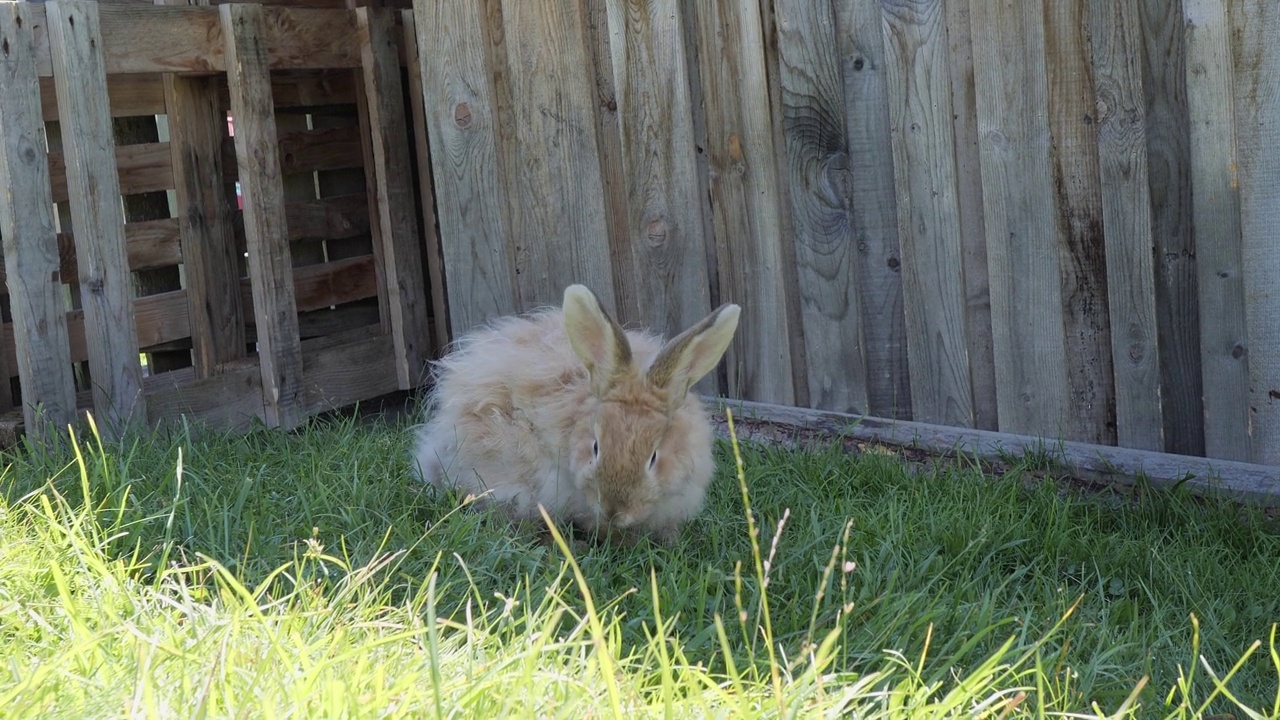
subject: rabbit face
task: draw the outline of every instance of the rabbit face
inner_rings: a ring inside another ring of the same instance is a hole
[[[669,423],[666,413],[645,397],[630,400],[609,400],[599,403],[592,417],[584,420],[573,439],[573,473],[582,496],[597,522],[625,528],[644,523],[662,494],[662,478],[669,452],[664,452],[665,438]]]

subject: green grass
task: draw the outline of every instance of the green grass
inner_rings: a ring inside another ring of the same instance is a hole
[[[298,433],[191,434],[180,428],[107,448],[92,436],[67,447],[6,453],[0,483],[0,705],[6,717],[670,716],[1042,717],[1048,715],[1161,717],[1280,716],[1280,539],[1261,516],[1171,493],[1146,493],[1131,501],[1070,491],[1018,469],[994,478],[958,463],[916,470],[885,454],[848,455],[834,448],[805,452],[724,443],[709,505],[678,547],[609,547],[571,536],[548,543],[510,533],[484,515],[407,479],[407,425],[316,420]]]

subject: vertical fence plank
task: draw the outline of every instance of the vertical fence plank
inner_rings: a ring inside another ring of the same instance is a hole
[[[945,4],[955,143],[958,201],[960,212],[964,283],[966,295],[966,329],[973,394],[974,426],[979,429],[994,430],[998,429],[998,413],[991,314],[989,273],[987,260],[976,103],[976,94],[970,14],[970,0],[947,0]]]
[[[1107,277],[1094,88],[1088,39],[1088,4],[1081,2],[1046,2],[1044,12],[1049,126],[1052,138],[1049,155],[1056,212],[1051,220],[1058,234],[1066,375],[1068,382],[1067,408],[1069,439],[1095,443],[1113,444],[1116,439],[1113,371],[1110,326],[1107,310]]]
[[[971,9],[985,226],[987,242],[999,430],[1060,439],[1070,432],[1058,248],[1049,157],[1044,21],[1040,2],[1009,4],[995,0],[971,0]]]
[[[1231,0],[1230,13],[1235,41],[1233,62],[1238,148],[1240,200],[1242,219],[1244,280],[1248,336],[1253,461],[1280,465],[1280,281],[1280,254],[1277,250],[1277,239],[1280,235],[1280,42],[1280,7],[1272,0]]]
[[[483,0],[452,0],[448,2],[414,1],[423,97],[441,233],[442,256],[447,277],[451,330],[456,337],[495,317],[516,311],[518,301],[511,259],[507,249],[510,228],[503,167],[497,152],[497,106],[491,80],[488,31]]]
[[[219,7],[225,43],[232,114],[236,123],[234,141],[244,204],[243,212],[266,413],[268,425],[293,428],[304,419],[302,360],[285,209],[285,200],[265,39],[265,25],[262,5],[228,4]]]
[[[888,0],[882,3],[885,15],[885,40],[899,228],[903,258],[906,318],[914,420],[970,427],[974,421],[965,321],[965,296],[961,251],[961,222],[958,199],[950,83],[943,5],[941,1],[919,2]]]
[[[415,387],[425,380],[431,345],[422,257],[419,251],[419,235],[413,196],[408,129],[402,91],[399,60],[393,34],[393,16],[388,9],[362,7],[356,10],[362,37],[362,55],[376,187],[369,190],[376,194],[384,269],[397,375],[401,390]]]
[[[555,0],[535,4],[522,0],[505,0],[502,5],[504,41],[509,63],[504,80],[510,85],[512,104],[511,147],[516,166],[509,180],[513,211],[512,226],[520,301],[525,308],[558,303],[566,285],[579,282],[589,285],[606,308],[616,308],[608,241],[609,226],[605,204],[592,89],[581,6],[574,0]]]
[[[53,0],[45,4],[54,75],[64,147],[68,186],[89,357],[95,415],[105,437],[119,437],[127,428],[146,422],[147,417],[124,232],[124,219],[108,101],[98,3],[79,0]]]
[[[610,257],[615,300],[614,313],[619,322],[626,324],[648,323],[641,306],[639,285],[647,282],[647,277],[639,271],[632,245],[633,235],[629,230],[628,182],[624,171],[623,122],[619,85],[625,80],[615,70],[613,61],[615,45],[627,43],[624,36],[612,36],[610,17],[616,3],[607,1],[583,3],[584,32],[591,78],[595,92],[594,111],[606,222],[608,227],[607,240]],[[668,129],[677,135],[680,129],[673,125]],[[673,5],[679,0],[662,0]],[[637,72],[641,68],[627,68]],[[671,60],[664,56],[662,62]],[[708,387],[705,382],[698,387]]]
[[[218,81],[212,77],[183,77],[167,73],[163,79],[177,207],[196,376],[203,378],[212,376],[222,364],[245,356],[246,336],[233,229],[225,186],[220,180],[224,177],[222,141],[226,131],[226,117],[221,107]]]
[[[1099,116],[1098,138],[1102,184],[1113,358],[1116,381],[1118,439],[1120,446],[1146,450],[1164,449],[1157,313],[1150,196],[1147,165],[1147,147],[1140,49],[1141,36],[1137,0],[1091,3],[1092,56],[1096,73],[1096,93]]]
[[[1182,0],[1186,22],[1187,95],[1190,124],[1190,179],[1192,186],[1192,210],[1199,297],[1199,325],[1203,387],[1205,452],[1208,457],[1241,461],[1250,461],[1249,402],[1249,364],[1242,260],[1240,202],[1234,171],[1237,166],[1233,87],[1226,0]]]
[[[837,46],[835,17],[830,3],[807,0],[777,0],[774,5],[777,19],[783,132],[785,140],[785,177],[793,228],[801,319],[804,326],[805,360],[810,406],[858,414],[868,412],[866,367],[862,339],[862,309],[857,286],[858,262],[854,229],[850,214],[853,203],[851,176],[854,172],[847,143],[843,72]]]
[[[760,111],[769,101],[759,8],[755,3],[715,0],[696,5],[700,73],[707,127],[710,192],[717,247],[717,271],[722,301],[742,304],[742,319],[726,359],[729,396],[787,405],[794,402],[785,274],[779,213],[780,199],[770,113]]]
[[[621,175],[627,201],[626,249],[636,270],[635,288],[641,322],[672,335],[697,322],[710,311],[710,292],[703,241],[703,204],[699,199],[691,101],[680,17],[675,0],[609,0],[608,27],[612,40],[610,47],[621,136]]]
[[[1142,65],[1145,106],[1148,175],[1155,254],[1155,282],[1165,451],[1189,455],[1204,454],[1202,380],[1200,363],[1197,265],[1192,227],[1192,189],[1190,173],[1190,136],[1186,81],[1186,45],[1183,30],[1183,13],[1181,0],[1140,0]]]
[[[448,304],[446,300],[444,271],[436,225],[435,200],[423,94],[422,61],[417,41],[416,17],[411,9],[401,11],[410,114],[412,119],[418,171],[417,175],[422,226],[423,251],[431,299],[431,316],[433,320],[432,355],[439,355],[447,347],[449,340]]]
[[[0,227],[19,378],[22,390],[24,424],[28,435],[39,442],[75,420],[75,388],[70,357],[65,304],[62,293],[58,244],[54,226],[47,158],[40,135],[43,123],[36,69],[31,4],[7,3],[0,5],[0,123]],[[0,381],[9,386],[8,371]]]
[[[846,128],[850,168],[850,192],[853,202],[850,215],[858,258],[857,282],[863,316],[861,324],[867,380],[869,414],[886,418],[911,419],[911,398],[894,177],[882,19],[879,0],[834,0],[838,48],[843,68]]]

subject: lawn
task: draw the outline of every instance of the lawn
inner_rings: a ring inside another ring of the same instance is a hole
[[[1034,458],[996,476],[962,462],[915,466],[882,451],[850,455],[833,446],[802,451],[723,442],[709,506],[676,547],[610,547],[582,537],[522,537],[452,497],[436,496],[407,479],[408,423],[329,417],[294,433],[197,434],[181,427],[105,448],[91,433],[54,449],[23,448],[4,454],[0,488],[0,703],[7,717],[641,717],[847,716],[852,717],[1192,717],[1228,712],[1238,718],[1280,716],[1280,536],[1260,513],[1201,501],[1177,492],[1125,497],[1052,482]]]

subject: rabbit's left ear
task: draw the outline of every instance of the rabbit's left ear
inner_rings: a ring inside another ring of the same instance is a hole
[[[632,358],[631,347],[621,326],[601,308],[597,298],[586,286],[577,284],[567,287],[564,293],[563,310],[567,334],[575,353],[585,364],[590,374],[593,390],[599,395],[615,378],[629,368]]]
[[[672,405],[682,401],[689,388],[715,367],[726,351],[735,333],[741,309],[737,304],[724,304],[699,322],[668,342],[659,353],[648,370],[648,378],[653,385],[670,391]]]

